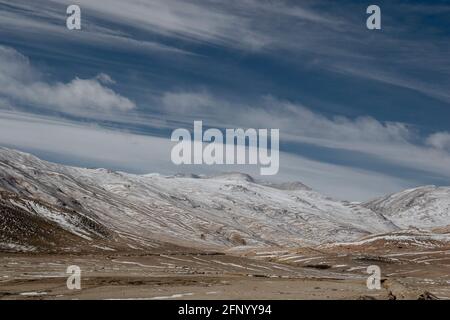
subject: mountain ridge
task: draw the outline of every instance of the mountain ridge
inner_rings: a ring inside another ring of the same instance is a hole
[[[237,247],[283,247],[312,246],[328,243],[351,242],[367,236],[392,232],[419,224],[423,219],[404,223],[382,208],[379,201],[359,204],[333,200],[314,191],[300,183],[272,184],[256,181],[248,175],[237,173],[222,174],[210,177],[186,176],[137,175],[103,169],[87,169],[60,165],[44,161],[32,155],[5,148],[0,148],[0,186],[1,212],[11,211],[18,212],[23,216],[34,217],[61,227],[61,238],[65,232],[82,238],[79,228],[87,232],[92,241],[84,239],[77,250],[88,247],[99,246],[113,250],[143,250],[165,244],[221,250]],[[33,247],[33,239],[25,238],[15,243],[7,239],[6,232],[2,231],[0,240],[4,247],[13,245]],[[86,221],[104,230],[104,234],[96,234],[80,221]],[[439,216],[431,227],[436,227],[438,222],[448,225],[448,216]],[[24,222],[13,221],[10,214],[9,224],[19,224]],[[38,225],[30,226],[31,230],[40,230]],[[432,215],[431,211],[422,214]],[[52,249],[59,247],[57,242]],[[10,200],[15,197],[20,200]]]

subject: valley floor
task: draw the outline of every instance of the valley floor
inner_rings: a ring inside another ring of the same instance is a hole
[[[382,253],[362,251],[349,253],[343,249],[323,250],[312,249],[251,251],[230,254],[193,252],[173,252],[169,255],[158,253],[141,254],[88,254],[84,255],[62,254],[0,254],[0,299],[225,299],[433,299],[450,299],[450,248],[412,250],[406,248]],[[368,275],[367,268],[370,264],[379,266],[382,273],[382,286],[380,290],[369,290],[366,285]],[[67,277],[66,270],[71,264],[81,267],[81,290],[69,290],[66,285]]]

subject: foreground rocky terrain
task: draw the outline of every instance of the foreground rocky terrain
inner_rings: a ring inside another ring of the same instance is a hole
[[[143,299],[147,300],[166,299],[384,299],[450,299],[449,267],[450,263],[449,246],[440,249],[414,250],[410,248],[373,252],[362,249],[352,250],[348,248],[330,249],[303,248],[292,250],[268,249],[264,251],[242,253],[192,252],[185,250],[166,250],[162,253],[130,254],[85,254],[81,255],[63,254],[0,254],[0,299]],[[69,290],[66,285],[68,275],[66,271],[71,264],[81,267],[81,290]],[[378,265],[381,270],[381,290],[369,290],[366,285],[369,265]]]
[[[362,299],[415,299],[450,298],[450,188],[421,187],[364,203],[353,203],[337,201],[321,195],[300,183],[269,184],[238,173],[215,176],[185,176],[135,175],[101,169],[86,169],[57,165],[11,149],[0,148],[0,299],[115,298],[169,299],[202,298],[308,299],[315,298]],[[66,267],[77,264],[82,270],[82,290],[68,290],[66,286]],[[367,269],[371,265],[379,266],[382,273],[382,290],[369,290],[366,285]]]

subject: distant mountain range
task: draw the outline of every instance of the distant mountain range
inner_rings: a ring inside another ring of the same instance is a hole
[[[0,251],[58,251],[77,252],[149,250],[164,246],[177,246],[202,249],[226,250],[231,248],[325,246],[362,241],[375,241],[380,237],[388,238],[393,235],[406,233],[409,237],[439,234],[433,241],[450,242],[449,230],[450,220],[450,188],[429,186],[409,190],[361,204],[334,200],[316,192],[299,182],[279,184],[258,182],[247,175],[234,173],[212,176],[162,176],[157,174],[137,175],[101,169],[86,169],[59,165],[41,160],[29,154],[0,147]]]

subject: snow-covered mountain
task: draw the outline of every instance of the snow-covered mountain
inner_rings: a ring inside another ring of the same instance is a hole
[[[319,194],[300,183],[279,184],[257,183],[249,176],[235,173],[219,175],[211,177],[189,176],[136,175],[102,169],[87,169],[64,166],[43,161],[29,154],[0,147],[0,248],[41,248],[47,246],[54,248],[76,247],[84,250],[92,247],[112,250],[153,248],[163,243],[194,248],[207,248],[222,249],[240,246],[279,246],[288,247],[353,241],[365,236],[394,231],[415,221],[416,226],[422,221],[434,221],[422,227],[449,224],[448,211],[440,212],[426,211],[431,217],[427,220],[421,214],[416,221],[412,216],[402,222],[403,212],[395,217],[389,209],[382,210],[373,203],[362,205],[334,200]]]
[[[401,228],[427,228],[440,227],[450,225],[450,187],[445,187],[426,186],[407,190],[365,203],[364,206],[377,212],[382,214]]]

